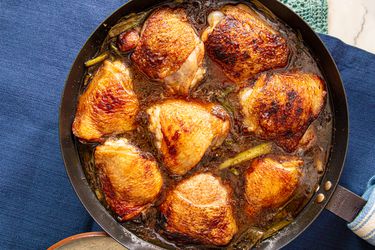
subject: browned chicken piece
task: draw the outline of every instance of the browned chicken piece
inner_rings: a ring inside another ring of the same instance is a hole
[[[117,45],[118,49],[122,52],[127,52],[133,50],[138,44],[140,38],[139,36],[139,32],[140,32],[138,28],[137,28],[121,33],[118,37],[117,41]]]
[[[221,106],[209,103],[201,103],[197,101],[186,101],[177,99],[175,100],[168,100],[150,107],[147,111],[150,119],[149,129],[155,136],[155,145],[162,154],[164,163],[170,172],[177,175],[183,175],[198,164],[201,159],[210,146],[219,146],[228,134],[230,126],[229,116]]]
[[[98,170],[101,184],[105,197],[106,202],[117,215],[123,220],[129,220],[137,216],[144,210],[151,206],[158,196],[163,184],[163,180],[157,163],[151,155],[142,152],[136,147],[132,145],[125,139],[109,139],[102,145],[96,147],[95,154],[95,163]]]
[[[165,219],[164,227],[170,234],[193,240],[204,244],[225,245],[229,243],[237,231],[236,222],[233,215],[233,211],[231,205],[231,190],[221,182],[219,178],[207,173],[202,173],[193,176],[180,182],[174,189],[169,191],[165,200],[160,209]]]
[[[127,67],[122,61],[116,61],[112,62],[107,59],[95,74],[89,86],[79,100],[75,118],[72,127],[74,135],[85,141],[90,141],[101,142],[103,136],[114,134],[119,134],[134,129],[134,125],[135,117],[139,109],[139,105],[137,97],[133,90],[133,84]]]
[[[165,82],[168,88],[171,92],[185,95],[203,78],[205,71],[203,66],[204,50],[204,46],[202,42],[195,32],[188,19],[185,10],[181,8],[173,9],[167,7],[163,7],[153,12],[146,21],[142,29],[140,41],[133,54],[132,59],[141,71],[142,71],[151,79]]]
[[[226,5],[219,10],[211,13],[208,18],[209,27],[203,32],[202,36],[207,52],[211,59],[219,65],[228,78],[238,85],[243,85],[258,73],[267,70],[287,66],[289,51],[286,40],[280,33],[276,31],[269,25],[256,13],[250,8],[242,3],[238,5]]]
[[[301,175],[301,168],[303,164],[303,160],[301,158],[293,156],[285,156],[270,155],[254,159],[245,173],[245,197],[247,202],[246,209],[250,219],[254,222],[261,215],[262,211],[273,211],[281,207],[289,200],[290,200],[298,186]]]
[[[295,150],[301,138],[312,121],[316,119],[324,106],[326,94],[325,85],[322,79],[316,75],[308,73],[298,72],[287,72],[283,73],[263,74],[258,78],[253,87],[243,89],[240,93],[240,102],[242,106],[242,111],[244,115],[244,124],[250,132],[261,138],[275,141],[280,147],[289,152]]]

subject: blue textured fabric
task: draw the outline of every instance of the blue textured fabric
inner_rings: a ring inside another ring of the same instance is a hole
[[[366,192],[362,196],[367,202],[363,208],[353,222],[349,223],[348,226],[353,232],[363,239],[367,241],[375,247],[375,176],[373,176],[368,183]]]
[[[125,2],[121,0],[108,0],[104,2],[99,0],[63,1],[26,1],[0,0],[0,134],[0,249],[44,249],[58,240],[77,233],[99,229],[82,206],[73,191],[66,175],[60,153],[58,141],[58,110],[63,86],[71,64],[85,40],[99,23],[115,9]],[[350,142],[349,151],[345,169],[341,180],[341,184],[357,193],[363,193],[369,176],[374,175],[375,147],[375,55],[346,45],[336,39],[326,36],[321,36],[334,56],[342,75],[348,95],[351,119]],[[371,249],[370,245],[355,235],[346,227],[346,223],[328,212],[323,212],[313,225],[285,249]]]

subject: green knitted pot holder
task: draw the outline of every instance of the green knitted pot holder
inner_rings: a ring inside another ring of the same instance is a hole
[[[278,0],[285,4],[292,9],[300,16],[317,32],[323,33],[327,34],[328,30],[328,24],[327,20],[328,14],[328,7],[327,0]]]

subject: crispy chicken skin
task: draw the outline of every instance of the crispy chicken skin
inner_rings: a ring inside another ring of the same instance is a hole
[[[303,160],[301,158],[293,156],[285,156],[270,155],[254,159],[245,173],[245,197],[247,202],[246,207],[246,211],[252,221],[261,214],[260,213],[266,209],[274,210],[284,205],[293,195],[298,186],[301,173],[301,168],[303,164]]]
[[[156,161],[149,155],[142,152],[136,147],[132,145],[125,139],[109,139],[102,145],[96,147],[95,154],[95,163],[98,169],[100,180],[107,204],[111,207],[114,212],[120,216],[122,220],[129,220],[140,214],[144,210],[148,208],[156,199],[162,187],[163,183],[162,177]]]
[[[172,174],[183,175],[199,163],[206,151],[211,146],[219,146],[228,134],[230,126],[229,116],[221,106],[209,103],[202,103],[195,101],[186,101],[178,99],[164,101],[159,104],[155,104],[147,110],[149,117],[149,129],[155,136],[155,145],[161,153],[163,157],[164,164]]]
[[[287,66],[289,51],[286,40],[276,31],[265,22],[260,16],[247,6],[243,4],[235,5],[227,5],[223,7],[218,11],[211,13],[208,18],[209,26],[202,34],[202,40],[204,41],[207,53],[213,61],[219,65],[228,78],[232,80],[233,82],[242,86],[250,79],[260,72],[280,67]]]
[[[171,92],[185,95],[203,78],[205,71],[202,65],[204,56],[204,44],[196,34],[187,17],[185,10],[181,8],[173,9],[166,7],[155,10],[146,21],[143,27],[140,40],[132,56],[132,59],[141,71],[142,71],[151,79],[165,82],[168,88]]]
[[[166,199],[161,206],[160,209],[166,221],[164,227],[169,233],[178,235],[184,238],[186,237],[205,244],[224,245],[228,244],[237,231],[236,221],[235,221],[231,205],[231,190],[226,186],[222,184],[219,178],[207,173],[202,173],[193,176],[180,182],[176,187],[168,192]]]
[[[75,118],[72,127],[74,135],[85,141],[92,141],[99,142],[103,140],[101,137],[112,134],[119,134],[134,129],[134,121],[139,109],[139,105],[137,97],[133,90],[133,85],[132,80],[129,74],[129,69],[120,61],[116,61],[112,62],[107,59],[95,74],[91,82],[86,91],[82,95],[79,100]]]
[[[258,78],[253,87],[243,89],[240,93],[240,101],[244,118],[244,124],[250,132],[263,139],[273,140],[286,151],[291,152],[295,149],[311,122],[316,119],[324,106],[326,94],[325,85],[322,79],[314,74],[299,72],[284,72],[286,73],[263,74]]]

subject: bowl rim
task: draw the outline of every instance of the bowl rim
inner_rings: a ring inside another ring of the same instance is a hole
[[[54,244],[47,249],[48,250],[56,250],[61,247],[74,241],[86,238],[99,237],[109,237],[109,235],[105,232],[101,231],[103,232],[90,232],[82,233],[70,236],[59,241]]]

